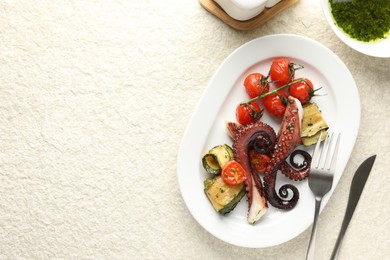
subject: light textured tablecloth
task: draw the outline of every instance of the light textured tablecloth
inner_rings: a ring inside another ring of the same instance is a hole
[[[233,30],[202,8],[196,0],[138,1],[105,0],[97,1],[38,1],[6,0],[0,2],[0,259],[33,258],[92,259],[304,259],[310,234],[310,229],[285,244],[265,249],[249,249],[232,246],[212,236],[196,222],[187,209],[180,194],[176,174],[176,158],[185,128],[209,80],[223,60],[236,48],[257,37],[280,33],[293,33],[315,39],[335,52],[349,68],[357,84],[360,93],[362,112],[360,131],[353,153],[335,192],[319,218],[316,250],[318,259],[328,259],[336,239],[346,205],[350,182],[356,168],[368,155],[377,154],[377,159],[343,243],[339,259],[390,259],[390,218],[389,199],[390,185],[389,164],[390,60],[365,56],[344,45],[330,29],[322,13],[319,0],[303,0],[253,31],[243,32]]]

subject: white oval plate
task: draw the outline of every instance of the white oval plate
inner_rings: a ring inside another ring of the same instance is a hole
[[[324,198],[321,209],[327,204],[328,200],[339,180],[350,156],[356,139],[360,122],[360,102],[358,92],[353,77],[342,61],[331,51],[316,41],[301,36],[284,34],[267,36],[250,41],[233,52],[220,66],[210,81],[186,129],[178,155],[177,164],[177,176],[182,196],[190,212],[199,224],[216,237],[228,243],[242,247],[259,248],[273,246],[287,241],[295,237],[309,227],[313,220],[314,208],[314,198],[308,186],[307,181],[291,182],[299,188],[300,196],[299,201],[295,208],[289,211],[279,210],[270,206],[266,214],[254,225],[248,224],[246,218],[248,205],[244,197],[233,212],[223,216],[216,213],[205,195],[203,189],[203,182],[207,177],[201,162],[202,156],[211,148],[216,145],[225,143],[231,146],[232,142],[226,133],[225,121],[235,121],[235,109],[238,103],[247,99],[243,83],[245,76],[252,72],[267,74],[272,60],[276,57],[288,57],[294,62],[301,64],[305,67],[295,73],[297,77],[305,76],[311,80],[316,88],[323,87],[321,93],[327,94],[313,99],[319,106],[323,112],[324,117],[331,129],[341,132],[341,141],[333,188]],[[272,126],[278,131],[280,122],[264,114],[262,120]],[[291,183],[285,176],[278,176],[277,185]]]
[[[390,37],[375,42],[369,43],[364,42],[356,40],[351,38],[336,25],[331,12],[331,8],[328,0],[322,0],[321,3],[323,11],[329,25],[334,32],[344,43],[357,51],[370,56],[377,57],[386,58],[390,57]]]

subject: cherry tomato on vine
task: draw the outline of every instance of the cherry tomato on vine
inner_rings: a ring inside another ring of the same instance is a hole
[[[263,74],[257,73],[251,73],[245,78],[244,82],[244,86],[249,97],[252,98],[259,96],[269,91],[269,85],[267,79]]]
[[[272,115],[278,117],[282,117],[284,114],[286,109],[287,103],[287,95],[284,91],[280,91],[278,92],[264,97],[264,105],[266,110]]]
[[[251,150],[249,153],[250,162],[254,170],[256,170],[256,172],[263,174],[265,173],[267,168],[270,164],[271,159],[269,155],[260,153],[254,150]]]
[[[232,160],[227,163],[222,170],[221,176],[224,182],[228,184],[233,185],[239,184],[243,182],[247,179],[245,170],[241,165],[241,164],[234,160]]]
[[[275,87],[280,87],[290,82],[294,77],[295,71],[294,66],[295,65],[288,60],[290,59],[284,58],[277,58],[272,62],[270,70],[270,78],[274,83]]]
[[[289,87],[289,91],[290,95],[296,98],[303,104],[305,104],[309,102],[312,96],[314,96],[314,90],[312,82],[309,79],[305,78],[300,78],[296,80],[305,80],[294,84]]]
[[[258,121],[262,116],[263,115],[263,111],[260,107],[256,102],[252,102],[248,104],[239,104],[236,109],[236,116],[237,122],[243,125],[244,125]]]

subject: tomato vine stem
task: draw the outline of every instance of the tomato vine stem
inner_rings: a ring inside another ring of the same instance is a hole
[[[270,91],[266,93],[260,95],[251,99],[241,102],[240,105],[246,105],[252,102],[263,98],[270,95],[275,94],[281,90],[297,83],[304,82],[307,84],[308,84],[306,80],[303,78],[296,80],[286,84],[272,91]]]

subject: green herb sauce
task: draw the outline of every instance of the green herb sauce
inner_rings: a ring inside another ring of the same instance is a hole
[[[329,0],[333,17],[337,25],[347,34],[351,37],[360,41],[368,42],[386,38],[390,33],[390,0]]]

